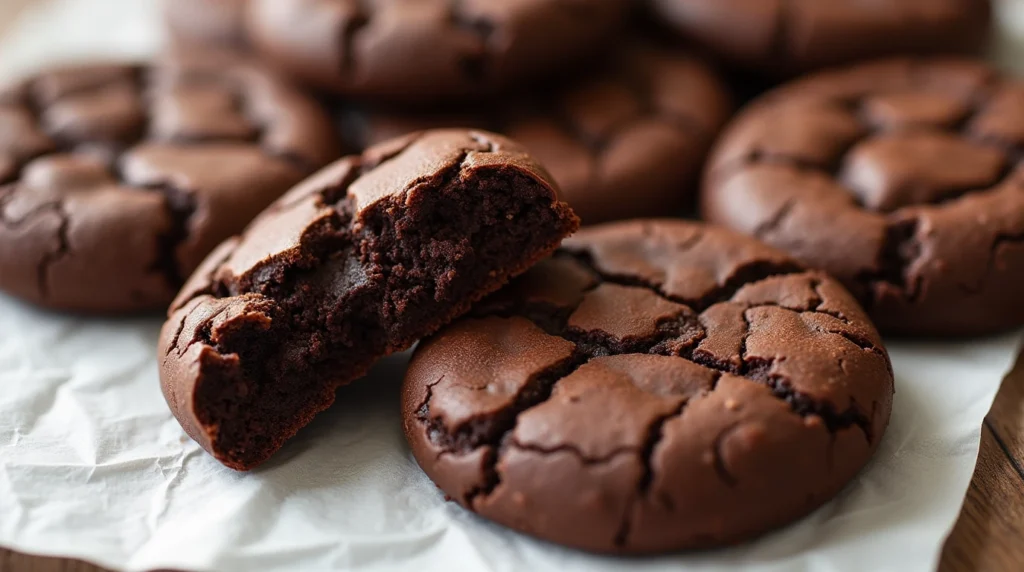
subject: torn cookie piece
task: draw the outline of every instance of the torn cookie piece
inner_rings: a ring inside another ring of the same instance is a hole
[[[187,432],[222,463],[238,470],[251,469],[266,460],[314,416],[333,402],[336,388],[361,376],[378,358],[403,350],[468,310],[472,304],[553,251],[563,238],[575,231],[580,221],[558,197],[549,176],[515,142],[483,131],[441,130],[418,133],[380,144],[357,156],[342,159],[296,187],[255,220],[241,236],[222,245],[198,270],[175,301],[160,338],[161,382],[167,401]]]

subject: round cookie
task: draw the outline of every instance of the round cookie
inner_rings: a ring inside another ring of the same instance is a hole
[[[218,243],[241,230],[261,210],[309,173],[338,155],[336,140],[325,111],[317,103],[261,71],[232,58],[180,53],[148,66],[103,64],[46,71],[0,93],[0,290],[47,308],[98,313],[116,313],[164,309],[190,273]]]
[[[825,67],[878,57],[912,54],[964,53],[979,49],[987,39],[992,9],[989,0],[885,0],[878,2],[848,0],[648,0],[654,11],[665,23],[718,57],[751,71],[772,76],[794,75]]]
[[[248,21],[251,39],[263,55],[297,78],[315,86],[341,94],[421,103],[446,97],[463,96],[522,88],[522,83],[549,76],[606,48],[625,19],[626,1],[618,0],[506,0],[499,2],[488,0],[299,0],[252,0]]]
[[[539,538],[595,552],[640,554],[710,547],[746,540],[804,516],[837,494],[871,458],[888,426],[893,394],[893,377],[887,353],[866,315],[839,283],[819,271],[805,271],[786,254],[729,231],[683,221],[625,221],[582,230],[550,258],[477,306],[472,316],[455,323],[419,345],[403,382],[402,407],[406,437],[419,464],[450,498],[480,515]]]
[[[706,218],[762,239],[841,279],[862,300],[880,329],[885,333],[952,336],[992,333],[1024,324],[1024,305],[1019,296],[1024,279],[1024,174],[1020,161],[1024,147],[1024,82],[1001,77],[984,63],[967,60],[931,59],[898,59],[828,72],[786,86],[751,105],[726,131],[708,163],[701,207]]]
[[[701,168],[713,140],[732,112],[732,98],[720,78],[700,60],[678,50],[635,44],[618,51],[605,69],[553,94],[547,94],[529,101],[508,101],[469,111],[428,114],[397,114],[393,112],[355,112],[343,117],[347,139],[372,144],[404,133],[430,127],[462,125],[478,126],[507,135],[527,147],[537,160],[545,166],[559,184],[562,198],[568,202],[586,225],[621,219],[679,214],[693,202]]]
[[[164,0],[164,18],[169,34],[174,41],[184,44],[195,44],[233,48],[246,46],[245,13],[249,0]]]

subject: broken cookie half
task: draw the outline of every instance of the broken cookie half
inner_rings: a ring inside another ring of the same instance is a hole
[[[226,466],[241,470],[252,468],[269,458],[283,443],[333,402],[336,388],[361,376],[379,358],[404,349],[467,311],[470,305],[544,257],[578,227],[578,218],[558,199],[554,182],[518,145],[505,138],[480,131],[440,130],[417,133],[383,143],[360,155],[342,159],[296,187],[256,219],[241,236],[222,244],[193,275],[173,304],[160,338],[161,384],[170,407],[189,435]]]

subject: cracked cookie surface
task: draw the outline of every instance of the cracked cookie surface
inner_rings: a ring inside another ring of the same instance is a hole
[[[859,297],[880,329],[885,333],[950,336],[992,333],[1024,324],[1024,307],[1019,294],[1024,277],[1024,178],[1020,163],[1024,148],[1024,82],[1005,78],[983,63],[956,59],[900,59],[862,65],[817,75],[792,83],[753,102],[726,130],[707,164],[701,206],[706,219],[755,236],[840,279]]]
[[[456,113],[407,113],[355,108],[343,110],[340,119],[346,139],[371,144],[415,130],[456,125],[479,127],[504,134],[524,145],[558,182],[562,198],[569,203],[585,225],[631,218],[679,214],[692,203],[702,165],[710,147],[732,110],[730,93],[715,72],[697,58],[680,50],[636,42],[618,51],[600,71],[544,97],[514,99]]]
[[[626,0],[359,0],[252,0],[248,17],[250,38],[262,54],[299,79],[341,94],[417,102],[445,97],[466,96],[522,87],[518,84],[547,77],[606,48],[625,19]]]
[[[217,244],[241,229],[260,211],[305,176],[338,155],[337,143],[324,111],[317,103],[258,69],[233,57],[182,52],[147,66],[104,64],[46,71],[0,91],[0,290],[45,307],[81,312],[114,313],[165,309],[188,275]]]
[[[546,260],[476,306],[471,314],[421,343],[412,360],[403,385],[402,408],[406,434],[417,462],[450,498],[482,516],[543,539],[595,552],[649,553],[716,546],[745,540],[804,516],[834,496],[860,470],[877,448],[889,421],[894,387],[890,362],[877,332],[849,293],[824,273],[804,270],[786,254],[732,232],[695,223],[656,220],[615,223],[584,229]]]
[[[359,155],[340,160],[303,182],[260,215],[240,237],[225,242],[199,268],[173,304],[160,338],[161,384],[170,407],[189,435],[225,465],[244,471],[262,463],[317,414],[333,402],[336,388],[363,375],[377,359],[404,349],[469,309],[470,305],[554,250],[561,240],[578,227],[578,219],[558,197],[546,173],[518,145],[501,136],[478,131],[442,130],[417,133],[380,144]]]
[[[772,76],[793,76],[817,69],[880,57],[910,54],[970,53],[983,48],[991,24],[992,8],[990,0],[906,0],[875,2],[857,0],[647,0],[654,12],[669,26],[723,60],[757,73]]]

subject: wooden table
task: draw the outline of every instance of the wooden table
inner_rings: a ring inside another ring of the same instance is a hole
[[[944,548],[940,568],[941,572],[994,571],[1024,571],[1024,352],[1022,352],[1013,371],[1007,376],[984,424],[978,464],[958,521]]]
[[[977,468],[958,522],[943,551],[939,572],[1000,571],[1024,570],[1024,352],[1014,370],[1006,379],[983,428],[981,449]],[[27,556],[0,548],[0,572],[106,572],[96,566],[73,560]],[[13,22],[15,14],[34,0],[0,0],[0,35]]]

